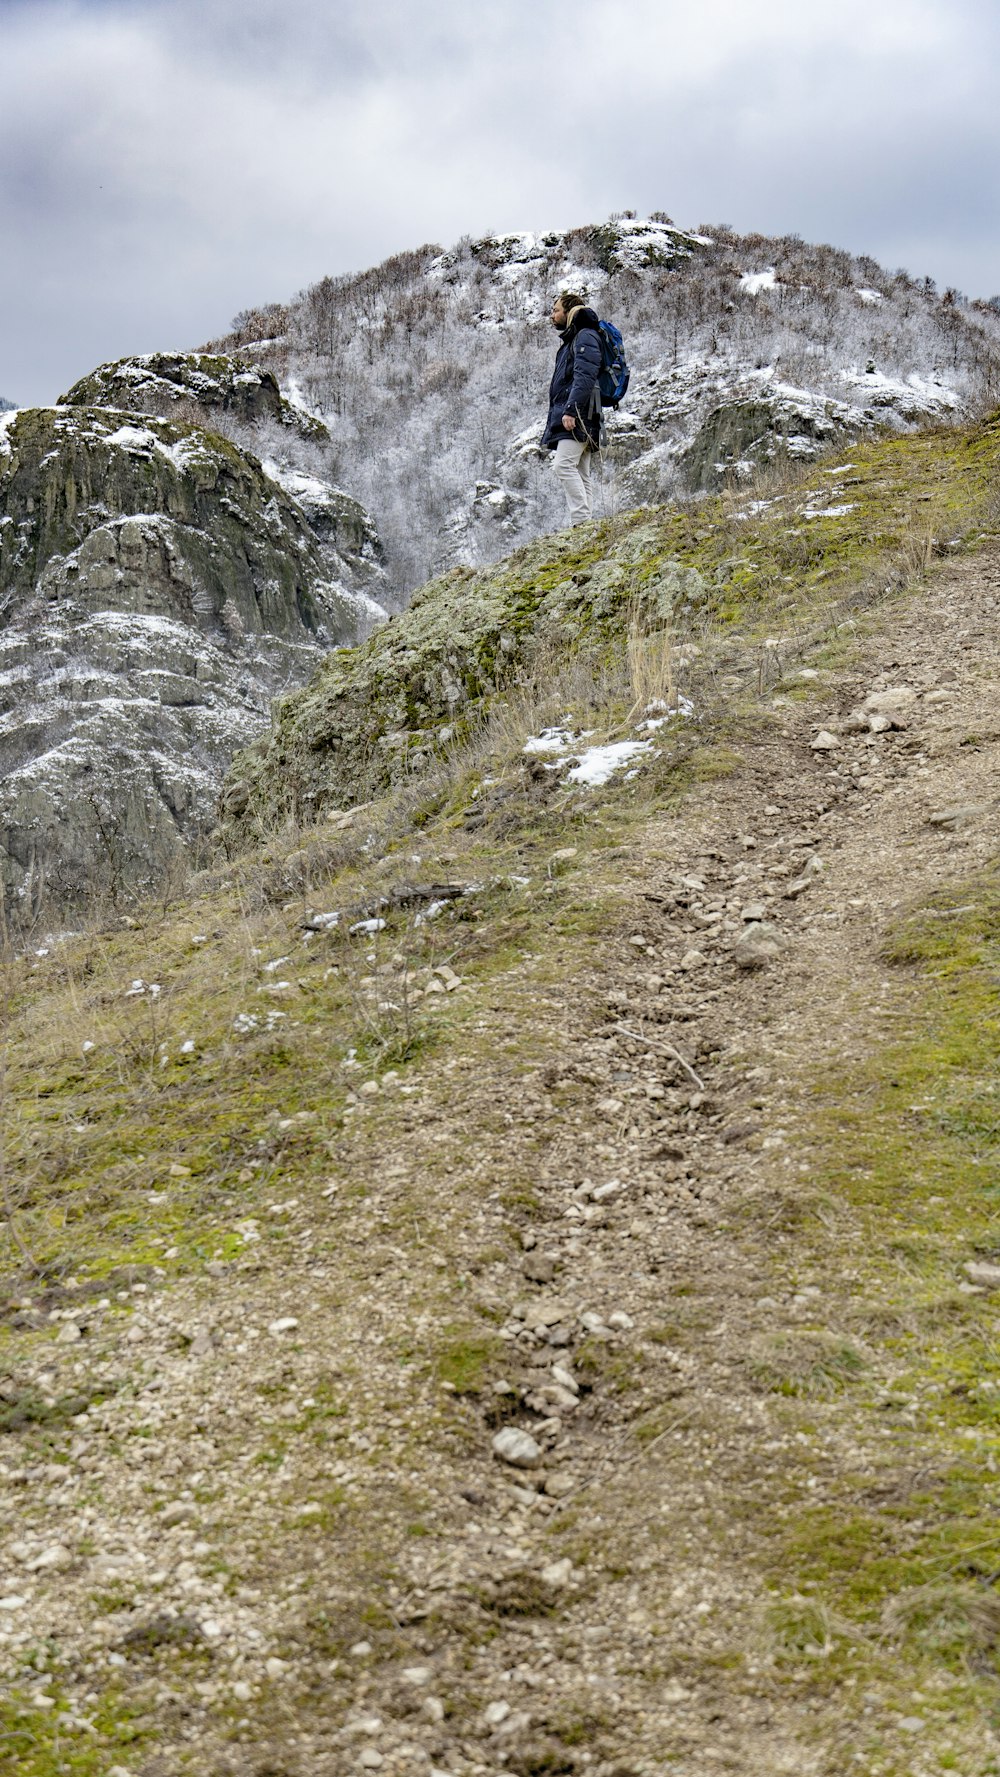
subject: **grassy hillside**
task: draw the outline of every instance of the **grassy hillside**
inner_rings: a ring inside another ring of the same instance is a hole
[[[456,569],[419,591],[408,608],[359,648],[329,654],[308,687],[279,701],[271,734],[236,759],[224,804],[226,834],[236,842],[270,831],[284,820],[308,823],[326,810],[378,794],[452,756],[487,723],[497,697],[550,690],[557,707],[582,667],[603,682],[632,646],[668,635],[682,682],[702,642],[711,647],[713,667],[732,655],[737,678],[766,688],[801,635],[880,594],[890,584],[922,571],[933,555],[961,549],[995,513],[1000,424],[994,419],[972,430],[946,429],[860,447],[797,475],[789,468],[758,487],[681,507],[645,508],[536,542],[489,569]]]
[[[998,1766],[995,1319],[997,1237],[995,791],[999,570],[993,526],[997,425],[873,446],[802,481],[683,513],[647,512],[542,544],[483,575],[435,583],[413,611],[282,704],[273,741],[241,762],[225,857],[186,894],[6,957],[2,1186],[8,1286],[0,1321],[1,1743],[26,1777],[128,1773],[555,1772],[637,1777],[728,1771],[987,1775]],[[623,740],[647,746],[603,786],[574,780],[573,760]],[[398,737],[360,762],[335,742],[368,702],[368,732]],[[742,933],[775,928],[781,954],[761,970],[736,963]],[[902,685],[911,695],[880,728],[851,720],[865,700]],[[519,1468],[495,1454],[494,1438],[516,1427],[536,1446]],[[461,689],[441,738],[436,687],[444,670]],[[545,727],[561,730],[562,751],[523,752]],[[515,640],[490,660],[484,635]]]

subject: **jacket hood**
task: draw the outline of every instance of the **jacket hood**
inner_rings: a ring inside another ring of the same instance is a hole
[[[599,319],[594,309],[588,306],[582,305],[574,308],[569,312],[564,333],[564,337],[585,327],[599,328]]]

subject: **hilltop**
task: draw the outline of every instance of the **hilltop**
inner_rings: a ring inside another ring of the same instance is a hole
[[[270,700],[308,682],[319,658],[329,657],[310,693],[339,737],[338,773],[328,773],[327,748],[291,747],[278,800],[298,819],[311,819],[337,779],[348,798],[411,768],[466,731],[462,707],[501,651],[508,672],[521,660],[523,584],[537,571],[555,588],[539,619],[551,642],[567,638],[600,607],[613,631],[624,588],[649,612],[700,599],[728,566],[698,545],[699,505],[725,488],[744,489],[752,507],[759,479],[820,461],[829,450],[970,419],[990,405],[1000,384],[998,309],[829,247],[711,228],[683,229],[661,213],[556,232],[493,235],[405,252],[359,275],[324,279],[291,301],[243,312],[228,335],[202,352],[153,352],[103,365],[78,380],[53,408],[0,414],[0,828],[0,891],[8,920],[75,921],[90,904],[164,890],[207,852],[223,778],[234,756],[266,733]],[[546,541],[565,516],[537,448],[554,341],[547,317],[553,288],[572,283],[624,326],[633,370],[627,405],[611,416],[597,509],[612,528],[589,554],[567,543],[560,575]],[[393,623],[379,653],[340,654],[412,600],[427,685],[411,683]],[[261,789],[245,768],[226,792],[225,828],[237,830]],[[291,702],[277,718],[277,748],[302,705]],[[810,548],[780,546],[790,574]],[[298,796],[323,761],[313,806]],[[654,514],[669,500],[677,510],[667,524]],[[447,599],[432,588],[450,574]]]
[[[997,1769],[996,1408],[997,807],[1000,421],[879,439],[681,510],[654,508],[532,543],[504,565],[446,574],[391,623],[280,704],[273,737],[243,753],[229,782],[225,853],[182,894],[7,961],[3,1175],[8,1272],[0,1395],[0,1733],[24,1776],[339,1777],[342,1772],[698,1777],[714,1773],[987,1777]]]
[[[600,509],[605,515],[746,480],[772,460],[809,461],[837,442],[973,416],[995,402],[1000,388],[1000,315],[996,307],[832,246],[705,225],[691,231],[656,213],[648,219],[625,215],[563,231],[494,234],[410,250],[358,274],[324,278],[291,300],[246,309],[209,349],[265,366],[329,430],[328,474],[370,509],[383,539],[397,602],[448,565],[487,563],[563,523],[561,496],[551,486],[536,452],[555,344],[548,317],[554,289],[575,287],[622,326],[633,372],[626,404],[611,420]]]

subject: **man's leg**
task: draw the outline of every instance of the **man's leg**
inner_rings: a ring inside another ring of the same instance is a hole
[[[587,514],[588,518],[592,517],[593,508],[592,491],[591,468],[593,457],[593,453],[590,448],[585,448],[579,462],[579,470],[587,504]]]
[[[559,442],[555,451],[553,473],[561,485],[567,501],[570,524],[575,525],[586,521],[591,517],[589,479],[589,453],[585,444],[569,438]],[[584,469],[587,475],[584,480]]]

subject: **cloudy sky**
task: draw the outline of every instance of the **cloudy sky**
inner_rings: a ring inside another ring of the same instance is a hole
[[[627,208],[664,210],[681,224],[713,223],[832,242],[982,296],[1000,291],[1000,114],[995,93],[1000,7],[988,0],[632,0],[322,0],[0,0],[0,394],[24,404],[49,401],[98,362],[137,351],[195,345],[224,329],[239,308],[286,297],[322,276],[361,268],[403,248],[495,229],[569,227]]]

